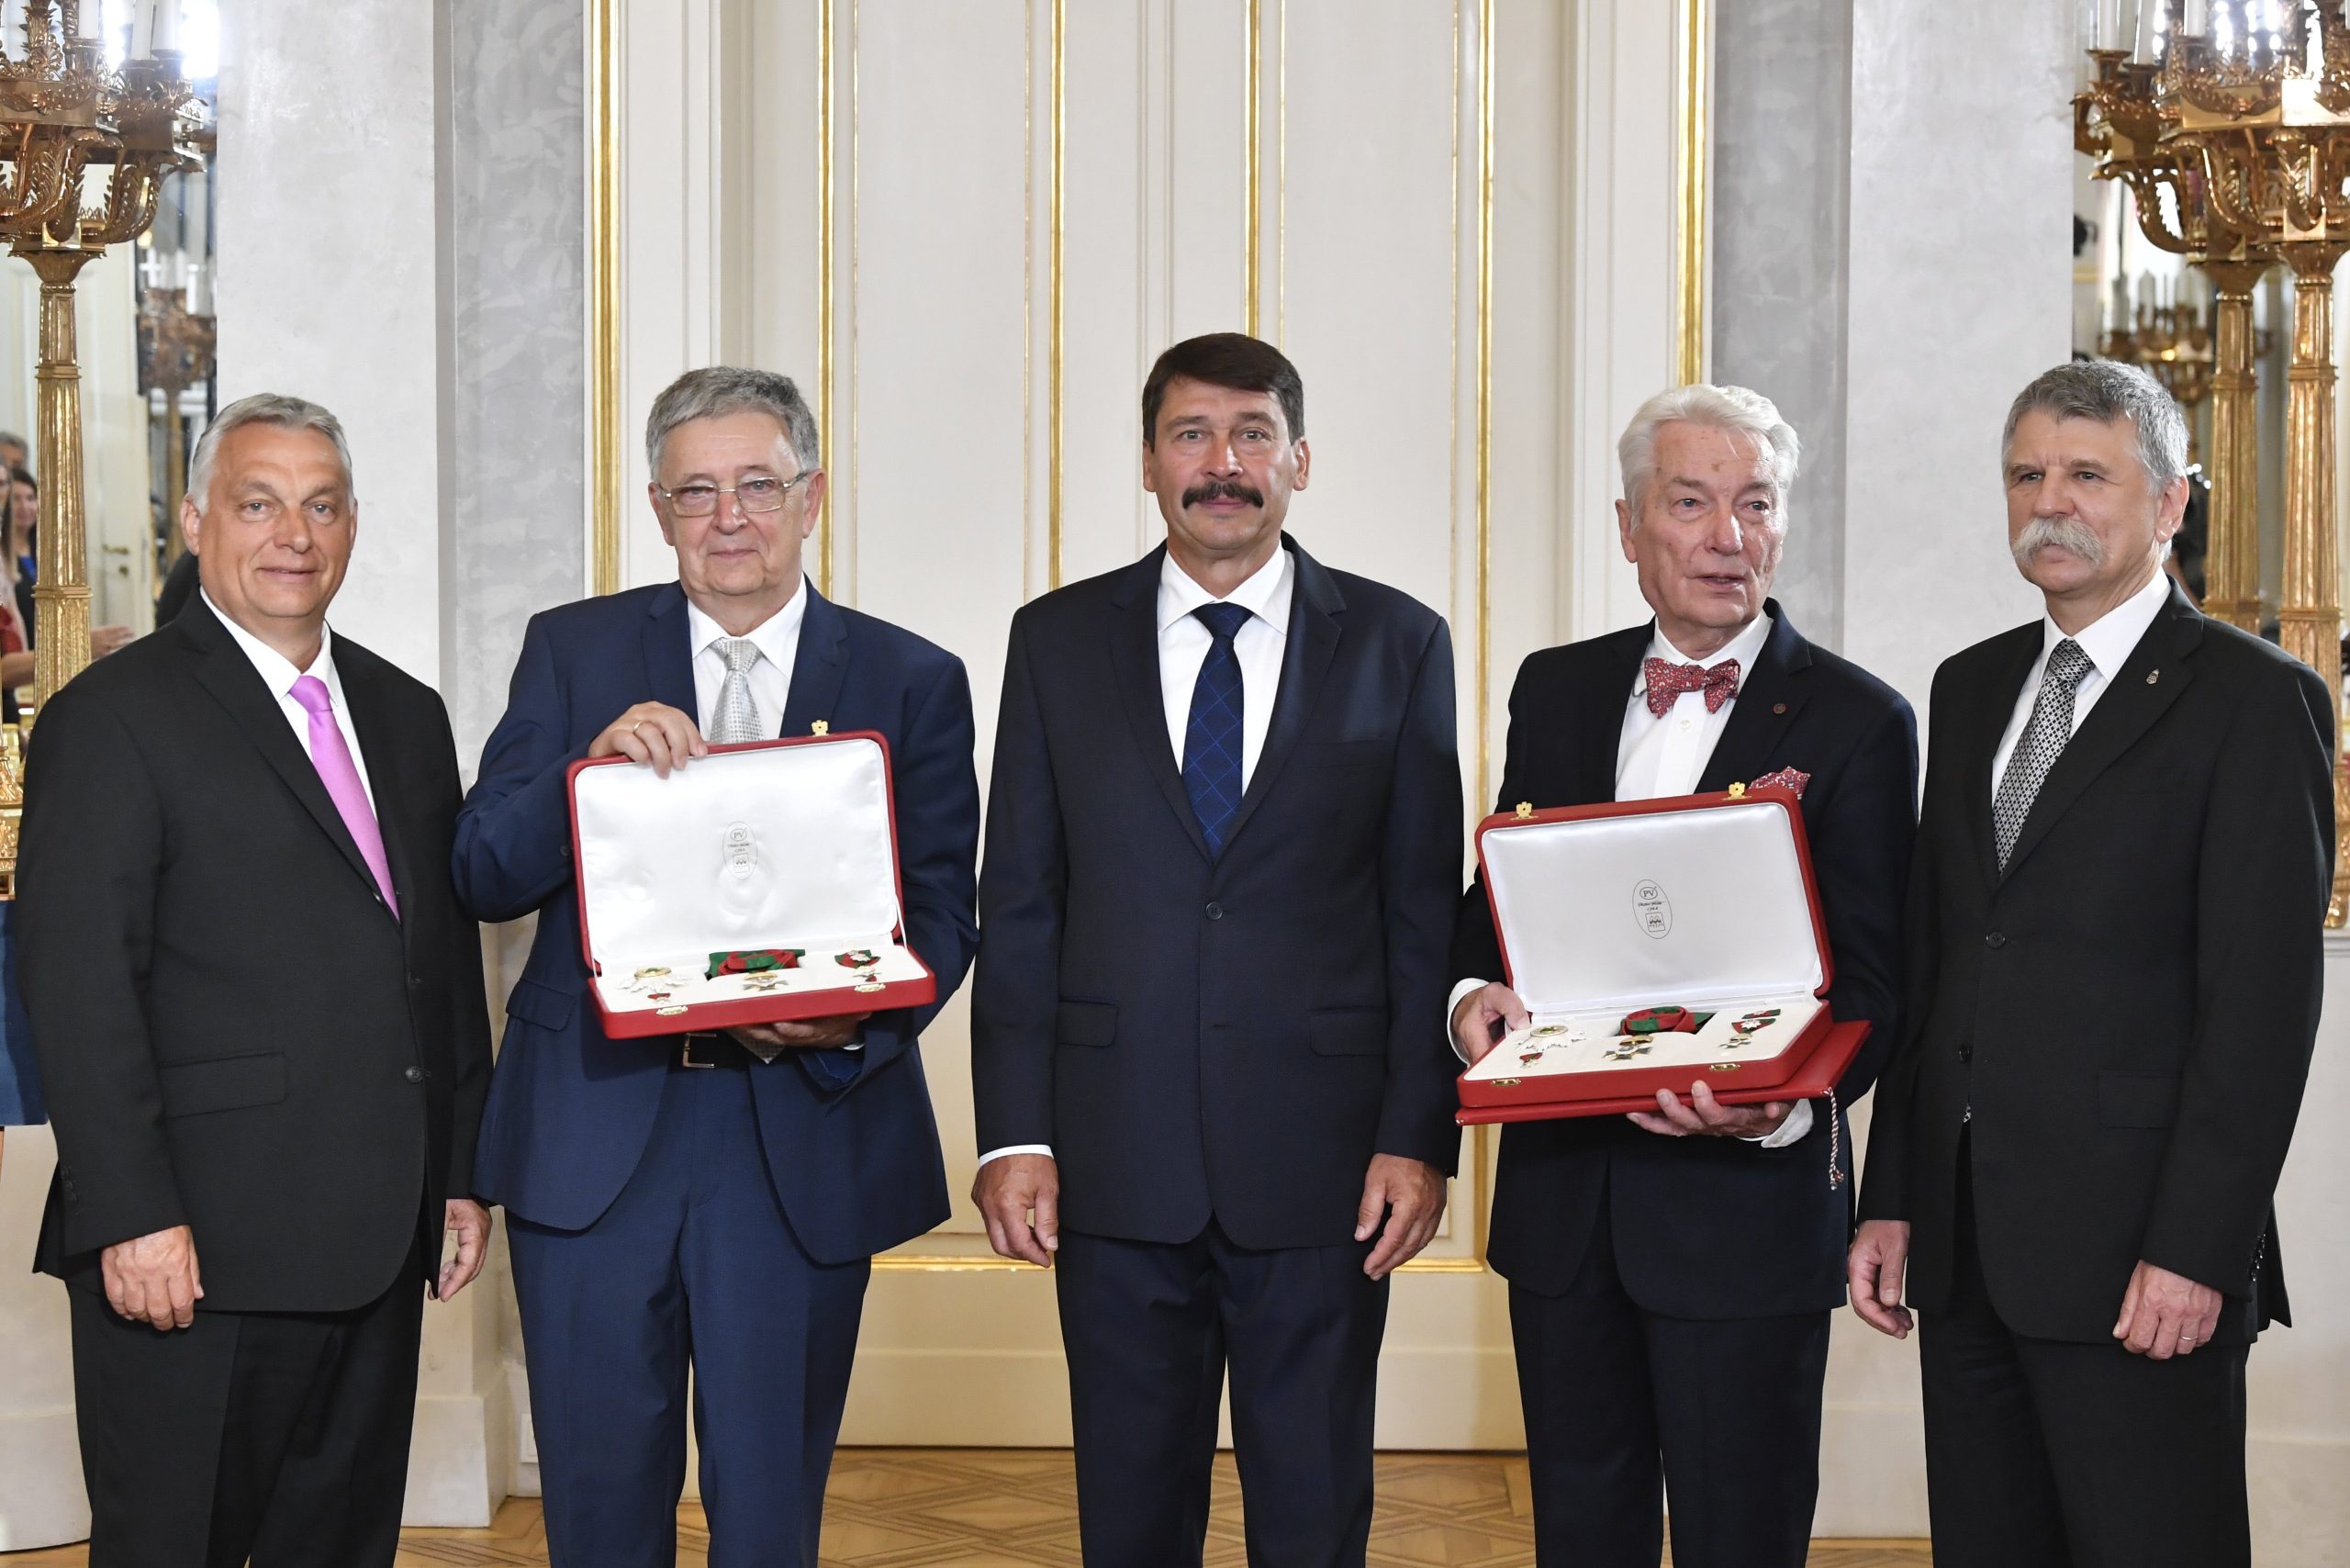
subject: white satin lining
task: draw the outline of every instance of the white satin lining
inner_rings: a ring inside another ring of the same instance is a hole
[[[1785,807],[1762,802],[1503,826],[1483,834],[1481,848],[1515,989],[1532,1012],[1548,1019],[1662,1004],[1743,1011],[1815,993],[1825,977],[1807,885]]]
[[[1472,1081],[1531,1078],[1564,1074],[1684,1067],[1704,1068],[1718,1062],[1752,1062],[1772,1059],[1785,1053],[1825,1004],[1808,992],[1751,996],[1720,1007],[1702,1028],[1693,1034],[1662,1034],[1639,1037],[1647,1051],[1612,1060],[1608,1054],[1621,1038],[1614,1033],[1624,1015],[1621,1012],[1534,1014],[1528,1028],[1513,1032],[1464,1074]],[[1780,1015],[1734,1047],[1732,1024],[1747,1013],[1780,1008]],[[1539,1047],[1539,1058],[1528,1062],[1529,1047]],[[1543,1033],[1563,1027],[1568,1036]]]
[[[880,980],[920,978],[923,970],[891,937],[901,923],[885,752],[871,740],[846,738],[813,744],[776,745],[706,756],[658,778],[647,765],[621,765],[585,769],[576,781],[579,889],[592,958],[602,971],[599,988],[614,1006],[635,1007],[690,1002],[682,987],[701,987],[710,954],[761,947],[806,948],[809,973],[793,989],[816,989],[822,967],[853,988],[856,975],[833,961],[836,953],[869,949],[886,961]],[[669,968],[681,987],[672,999],[655,1003],[622,989],[651,965]]]

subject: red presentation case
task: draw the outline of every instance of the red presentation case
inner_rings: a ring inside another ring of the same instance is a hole
[[[1729,792],[1494,815],[1481,823],[1476,840],[1510,985],[1527,1003],[1532,1018],[1458,1079],[1461,1126],[1652,1111],[1660,1088],[1685,1096],[1699,1080],[1725,1104],[1814,1098],[1830,1092],[1867,1036],[1867,1022],[1836,1023],[1823,1000],[1832,971],[1797,799],[1788,790],[1734,787]],[[1632,1013],[1657,1006],[1712,1014],[1697,1030],[1635,1036],[1619,1029]]]
[[[714,747],[664,778],[621,756],[574,763],[568,774],[582,946],[606,1034],[616,1038],[652,1036],[923,1005],[936,998],[935,976],[903,940],[902,898],[887,743],[878,733],[851,732]],[[709,977],[711,955],[765,949],[800,949],[797,968]]]

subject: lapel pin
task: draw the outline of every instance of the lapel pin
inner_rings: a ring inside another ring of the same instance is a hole
[[[2150,670],[2147,675],[2145,683],[2150,687],[2157,684],[2159,674],[2159,668]]]
[[[1774,704],[1773,711],[1774,715],[1785,715],[1787,711],[1787,706],[1784,701]]]

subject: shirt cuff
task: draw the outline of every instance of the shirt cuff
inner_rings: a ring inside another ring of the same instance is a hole
[[[1450,994],[1445,1013],[1447,1042],[1455,1056],[1467,1065],[1469,1059],[1450,1028],[1450,1023],[1464,998],[1489,983],[1482,979],[1467,978],[1457,982]]]
[[[1052,1158],[1052,1148],[1048,1145],[1032,1144],[1003,1147],[983,1154],[978,1161],[978,1166],[982,1167],[993,1160],[1013,1155],[1034,1154]]]
[[[1796,1143],[1808,1134],[1814,1125],[1814,1115],[1810,1101],[1799,1101],[1790,1114],[1776,1130],[1762,1137],[1746,1137],[1741,1140],[1756,1144],[1764,1148],[1779,1148]]]

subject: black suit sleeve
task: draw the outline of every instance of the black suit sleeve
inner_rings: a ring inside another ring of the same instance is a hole
[[[1458,1163],[1460,1131],[1453,1120],[1455,1060],[1446,1045],[1444,1002],[1449,989],[1448,940],[1460,879],[1461,801],[1452,656],[1449,629],[1438,620],[1423,651],[1401,728],[1381,865],[1388,962],[1390,1030],[1386,1090],[1376,1146],[1381,1152],[1419,1159],[1449,1174]]]
[[[2278,665],[2248,685],[2217,748],[2217,766],[2201,831],[2195,929],[2198,1004],[2178,1103],[2141,1252],[2143,1260],[2232,1294],[2243,1294],[2262,1236],[2305,1088],[2322,993],[2322,925],[2331,890],[2334,844],[2332,705],[2322,679],[2303,665]]]
[[[1868,1092],[1895,1047],[1899,1024],[1904,907],[1916,840],[1917,745],[1914,716],[1907,701],[1898,699],[1864,734],[1825,800],[1817,806],[1818,834],[1809,837],[1814,874],[1824,912],[1834,973],[1828,1001],[1840,1022],[1864,1018],[1872,1024],[1870,1036],[1837,1087],[1847,1104]]]
[[[1490,981],[1505,980],[1505,965],[1481,862],[1458,906],[1454,922],[1449,969],[1453,983],[1471,978]],[[1504,767],[1494,812],[1509,811],[1516,801],[1532,799],[1527,782],[1528,763],[1521,734],[1522,710],[1533,701],[1528,691],[1531,659],[1521,665],[1510,696]],[[1448,1018],[1446,1037],[1450,1038]]]
[[[64,1251],[77,1255],[188,1222],[162,1124],[161,1089],[142,998],[153,954],[155,905],[166,848],[165,807],[143,756],[121,717],[84,691],[67,689],[44,707],[28,755],[17,909],[22,988],[58,1142],[60,1166],[73,1200],[65,1207]]]
[[[1033,679],[1027,618],[1014,617],[1004,677],[987,816],[985,857],[979,886],[981,930],[985,933],[974,980],[972,1059],[975,1122],[979,1153],[1015,1145],[1053,1144],[1053,1069],[1067,878],[1067,850],[1045,724]]]
[[[912,1044],[966,978],[979,940],[974,909],[979,802],[973,756],[975,727],[968,678],[960,660],[948,657],[904,726],[902,745],[891,759],[907,943],[937,977],[937,999],[925,1007],[878,1013],[866,1023],[861,1052],[795,1052],[812,1070],[830,1058],[856,1071],[846,1087],[863,1083]],[[819,1087],[837,1087],[819,1078]]]

